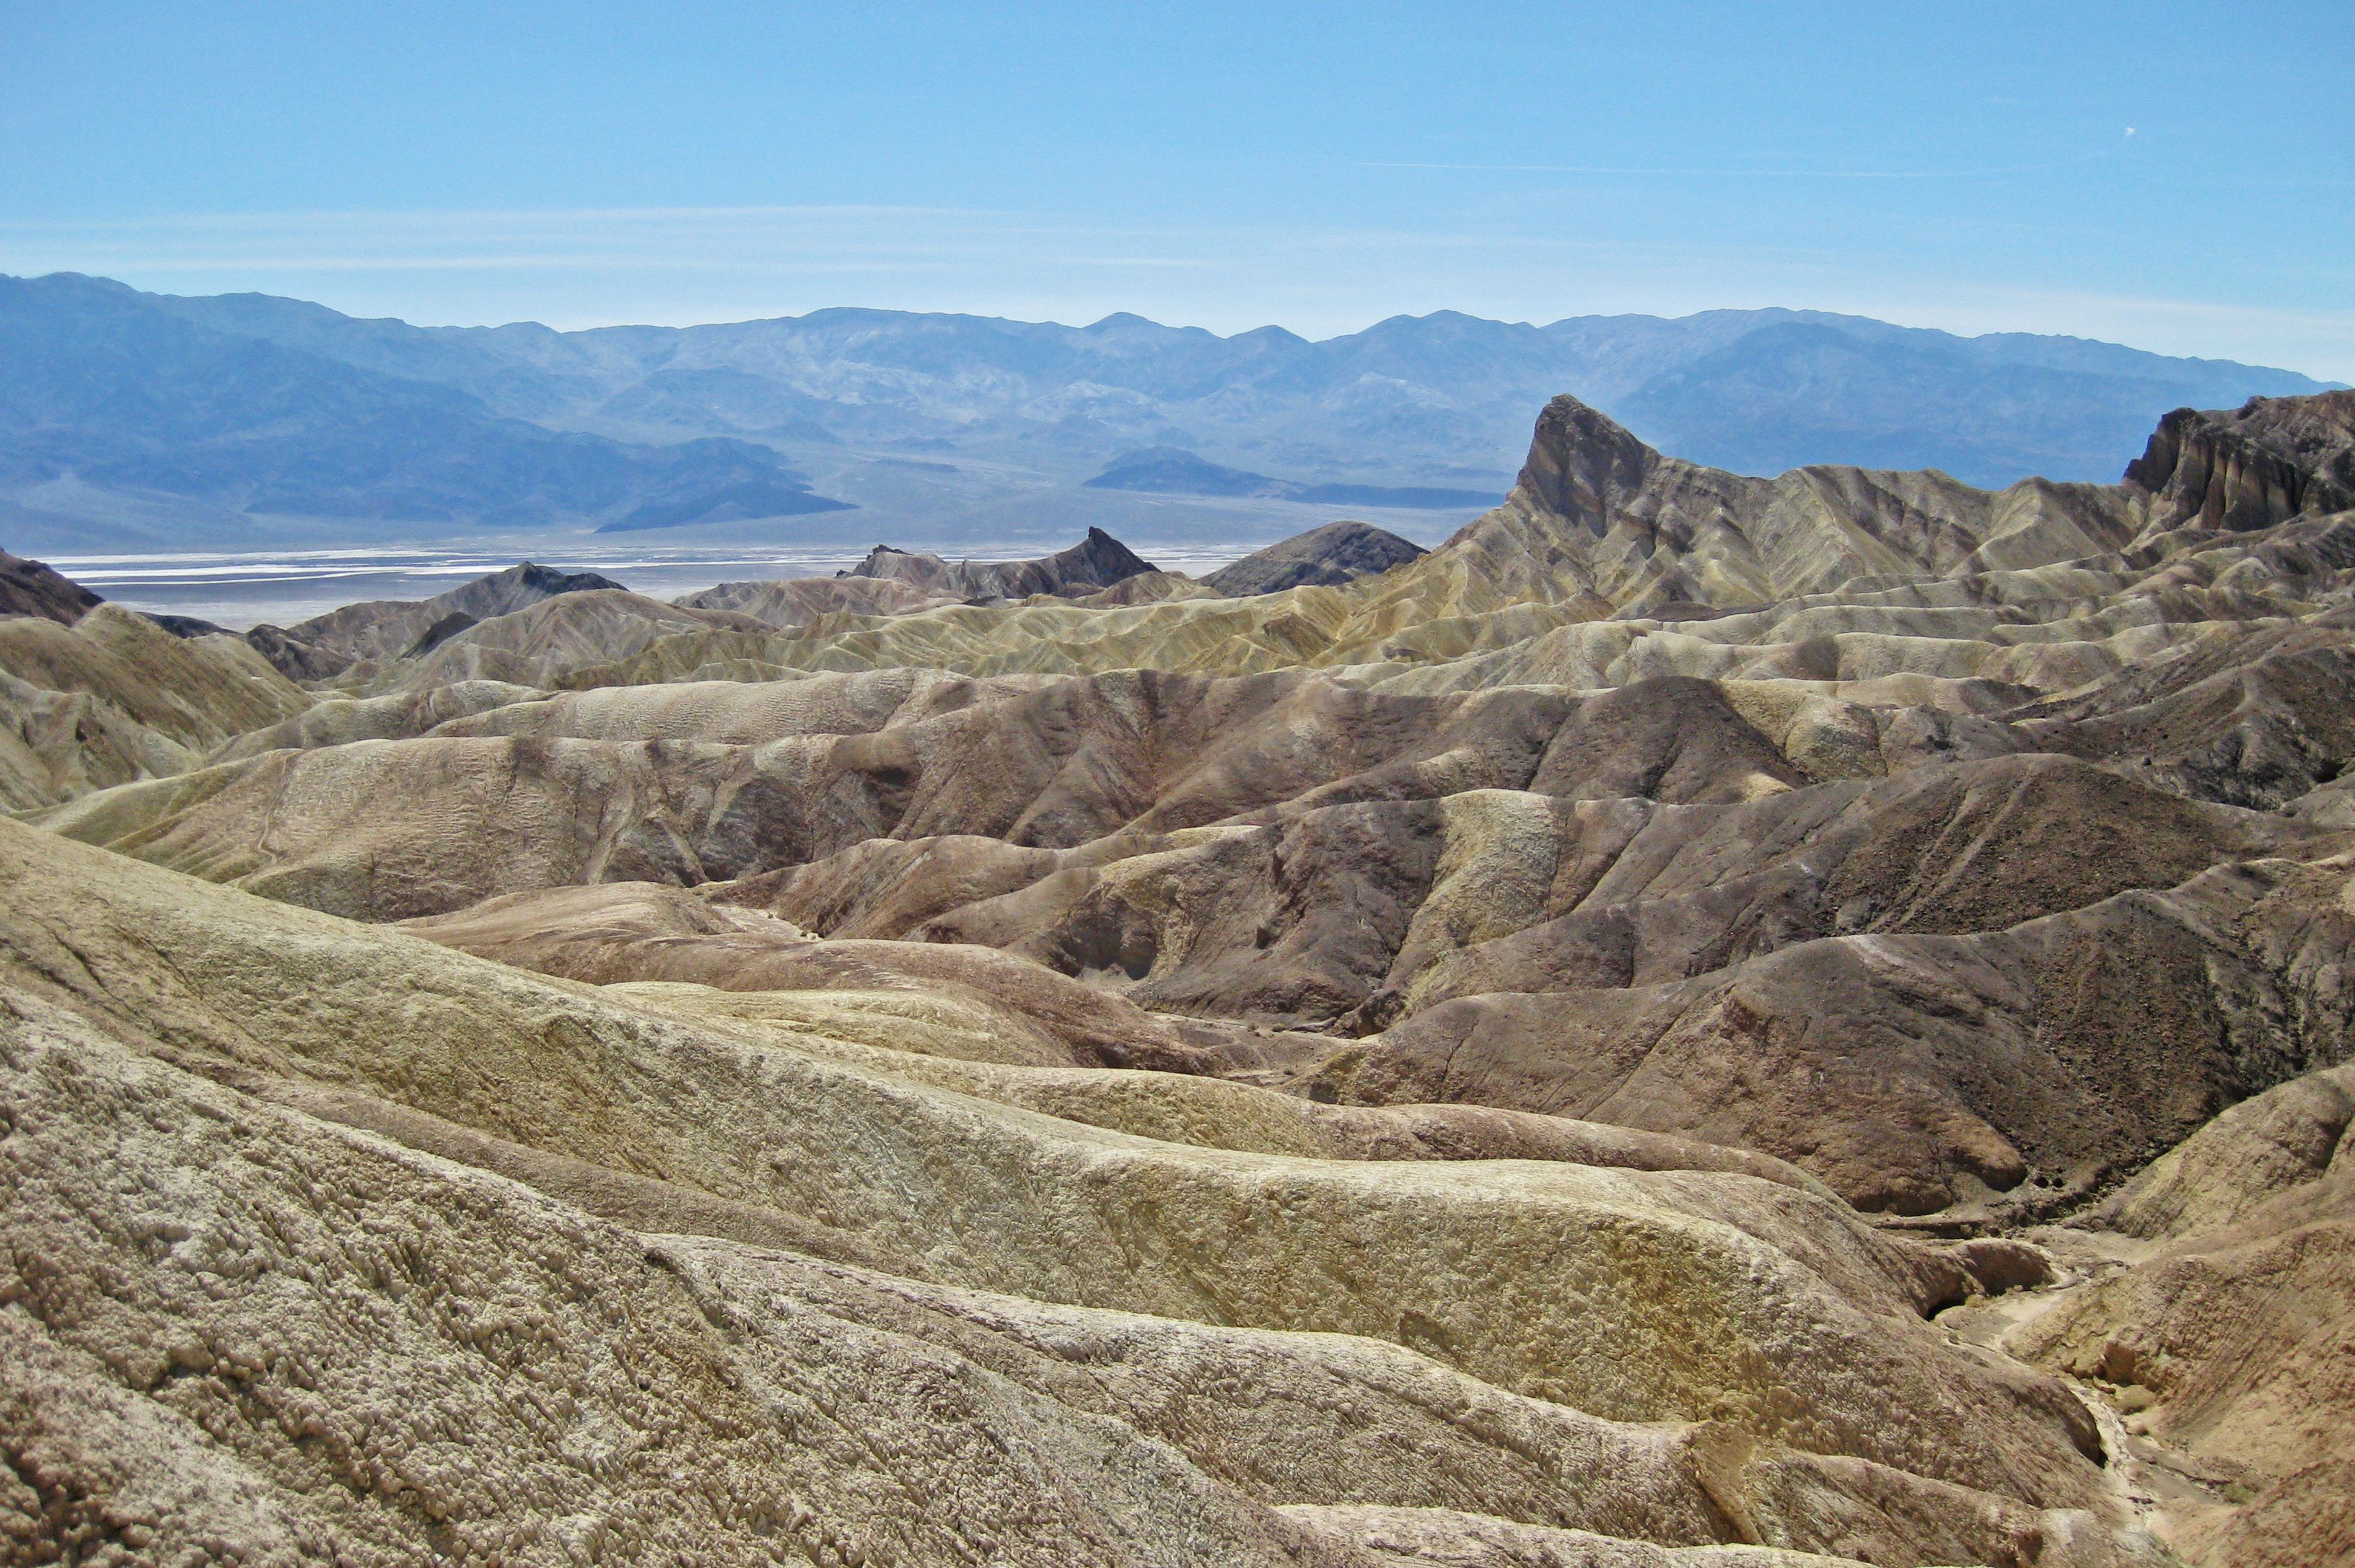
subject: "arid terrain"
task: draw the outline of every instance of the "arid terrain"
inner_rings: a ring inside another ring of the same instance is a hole
[[[37,563],[0,556],[0,1559],[32,1563],[1295,1564],[1331,1568],[1765,1568],[1769,1564],[2287,1568],[2355,1561],[2355,413],[2344,390],[2167,416],[2119,482],[1973,488],[1942,474],[1820,466],[1753,478],[1668,457],[1570,397],[1546,406],[1511,496],[1435,549],[1337,524],[1199,579],[1155,569],[1105,532],[1039,561],[971,563],[879,547],[855,572],[651,599],[606,578],[525,564],[449,593],[232,635],[101,603]]]

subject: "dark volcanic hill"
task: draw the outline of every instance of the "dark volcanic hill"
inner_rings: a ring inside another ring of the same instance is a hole
[[[0,614],[42,616],[69,625],[102,600],[96,593],[59,574],[42,562],[20,558],[0,549]]]
[[[1423,548],[1389,532],[1363,523],[1341,521],[1299,535],[1245,557],[1205,576],[1204,582],[1222,593],[1245,595],[1273,592],[1305,584],[1337,585],[1383,571],[1424,555]]]
[[[1241,564],[1247,593],[1155,571],[1104,533],[1039,562],[964,563],[879,548],[856,577],[719,586],[673,603],[528,565],[419,604],[355,606],[279,636],[173,635],[116,606],[0,619],[0,1386],[16,1541],[259,1561],[688,1557],[698,1562],[1458,1564],[2302,1568],[2354,1555],[2355,1146],[2355,402],[2339,393],[2163,413],[2121,480],[1972,486],[1944,472],[1822,464],[1757,477],[1671,455],[1575,397],[1546,403],[1508,497],[1428,553],[1344,525]]]
[[[1004,562],[945,561],[936,556],[879,545],[845,576],[900,581],[922,591],[973,601],[1018,599],[1035,594],[1067,596],[1092,593],[1156,569],[1106,532],[1092,528],[1081,544],[1035,560]]]
[[[1154,493],[1223,496],[1279,496],[1285,492],[1284,483],[1265,475],[1216,464],[1181,448],[1156,446],[1123,454],[1103,472],[1084,482],[1085,487]]]

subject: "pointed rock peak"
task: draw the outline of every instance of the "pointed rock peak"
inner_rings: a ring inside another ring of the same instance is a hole
[[[1527,461],[1518,484],[1550,510],[1601,533],[1611,512],[1641,486],[1661,461],[1660,455],[1613,420],[1566,393],[1552,400],[1540,416]]]
[[[570,573],[527,560],[514,569],[517,581],[522,586],[537,592],[551,594],[568,592],[578,592],[591,588],[621,587],[618,582],[594,572]]]
[[[1082,568],[1103,586],[1109,586],[1129,576],[1157,570],[1102,528],[1091,527],[1082,543],[1066,555],[1075,558],[1071,564],[1076,568]]]

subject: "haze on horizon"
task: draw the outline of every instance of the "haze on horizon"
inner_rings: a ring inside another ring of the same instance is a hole
[[[2355,55],[2335,7],[2298,4],[2220,22],[2191,6],[1913,8],[1671,6],[1636,16],[1597,6],[1497,5],[1439,17],[1408,6],[1213,6],[1113,18],[1076,6],[876,6],[849,16],[800,5],[502,7],[238,5],[198,16],[110,3],[64,8],[2,5],[0,272],[86,272],[176,294],[259,290],[423,324],[673,325],[788,315],[838,304],[1086,323],[1117,311],[1228,333],[1273,323],[1316,338],[1444,308],[1508,320],[1772,305],[1844,311],[1949,330],[2065,333],[2355,380],[2355,143],[2343,91]]]

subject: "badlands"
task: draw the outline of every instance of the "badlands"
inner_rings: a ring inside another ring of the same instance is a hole
[[[102,604],[35,563],[0,558],[0,1541],[11,1563],[1300,1564],[1331,1568],[2297,1565],[2355,1558],[2355,392],[2169,415],[2119,484],[1970,488],[1943,475],[1821,467],[1753,479],[1666,457],[1570,398],[1547,407],[1512,495],[1434,551],[1339,525],[1200,581],[1155,570],[1104,534],[1042,562],[964,563],[880,549],[854,574],[646,599],[609,580],[523,566],[445,595],[234,635]]]

